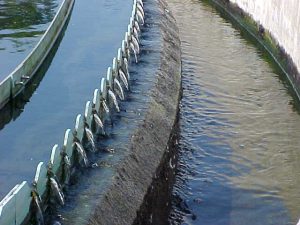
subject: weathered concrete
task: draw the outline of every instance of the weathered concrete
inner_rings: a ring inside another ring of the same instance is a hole
[[[158,19],[163,39],[161,49],[161,62],[160,67],[157,73],[157,81],[151,93],[149,106],[145,115],[144,122],[141,124],[132,137],[130,147],[130,153],[118,167],[116,175],[113,179],[111,186],[100,200],[89,223],[94,225],[99,224],[120,225],[133,224],[137,218],[137,214],[143,204],[146,194],[151,189],[154,179],[161,174],[164,166],[169,165],[170,156],[169,145],[170,140],[173,135],[174,128],[176,124],[178,109],[178,105],[181,94],[181,69],[180,42],[178,34],[178,30],[175,21],[166,4],[163,0],[154,1],[150,0],[144,4],[157,4],[157,10],[159,10],[159,15]]]
[[[262,1],[258,0],[230,0],[231,2],[236,4],[247,13],[250,14],[253,19],[260,24],[271,33],[273,37],[277,40],[280,46],[285,49],[286,53],[290,55],[299,70],[300,66],[300,0],[266,0]]]

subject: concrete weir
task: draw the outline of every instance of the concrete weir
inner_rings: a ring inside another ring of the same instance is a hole
[[[168,8],[165,1],[161,0],[155,1],[149,0],[145,3],[145,7],[149,4],[156,4],[160,15],[157,19],[159,23],[161,33],[163,38],[160,55],[160,64],[159,69],[156,75],[157,80],[151,94],[148,108],[143,122],[132,137],[130,145],[130,153],[119,165],[115,176],[110,186],[99,202],[88,224],[92,225],[101,224],[120,224],[124,225],[138,223],[140,219],[137,215],[143,210],[144,204],[147,200],[147,195],[153,188],[153,181],[158,179],[161,174],[164,174],[164,169],[169,166],[173,156],[170,146],[176,134],[176,127],[178,108],[181,95],[181,62],[180,43],[177,26],[174,18]]]
[[[117,95],[120,101],[124,100],[123,88],[129,89],[130,77],[128,67],[138,62],[137,56],[140,52],[139,43],[139,37],[140,27],[145,25],[144,3],[140,0],[134,0],[130,22],[124,39],[119,49],[117,58],[113,59],[112,67],[108,67],[106,78],[102,78],[101,82],[95,91],[91,101],[87,101],[83,115],[79,114],[76,118],[74,129],[66,129],[62,146],[55,144],[52,149],[48,163],[40,162],[37,167],[33,182],[25,181],[15,186],[4,198],[0,203],[0,224],[43,224],[48,223],[48,217],[57,205],[63,206],[65,202],[64,192],[74,174],[78,168],[86,168],[90,166],[87,151],[91,154],[96,153],[95,136],[103,131],[109,116],[120,111]],[[116,173],[106,192],[99,197],[99,202],[88,224],[133,224],[137,219],[137,212],[142,208],[146,195],[152,188],[153,179],[159,177],[165,165],[170,165],[170,169],[174,169],[172,155],[169,146],[174,136],[181,90],[181,75],[180,42],[175,21],[163,1],[148,0],[145,4],[155,8],[157,17],[155,26],[159,25],[162,40],[159,52],[160,61],[155,78],[156,82],[153,88],[144,119],[132,137],[130,145],[130,151],[123,161],[117,166]]]

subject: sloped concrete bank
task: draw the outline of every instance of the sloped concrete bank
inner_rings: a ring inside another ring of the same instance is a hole
[[[261,2],[252,0],[202,0],[205,2],[209,3],[219,11],[222,17],[231,21],[235,28],[239,29],[246,38],[258,44],[262,51],[267,53],[272,61],[277,65],[279,69],[291,85],[298,99],[300,99],[300,88],[299,57],[298,32],[299,34],[298,26],[293,26],[293,24],[298,24],[299,16],[291,17],[288,13],[292,6],[286,6],[282,0],[270,0]],[[290,4],[295,6],[291,13],[294,14],[300,15],[299,8],[300,5],[295,1]]]
[[[122,225],[138,223],[139,219],[138,216],[142,210],[144,213],[145,202],[148,202],[154,189],[159,187],[159,185],[152,185],[159,180],[159,183],[165,180],[167,174],[174,169],[175,159],[172,144],[176,138],[176,130],[178,108],[181,95],[181,62],[180,43],[177,26],[174,18],[163,0],[148,0],[145,4],[155,4],[157,9],[158,15],[157,20],[159,24],[162,37],[162,43],[160,55],[160,65],[156,77],[156,83],[151,93],[149,105],[143,121],[135,132],[131,139],[130,149],[130,153],[118,167],[110,187],[100,200],[92,216],[89,221],[90,225],[102,224],[115,224]],[[167,187],[169,182],[167,180]]]

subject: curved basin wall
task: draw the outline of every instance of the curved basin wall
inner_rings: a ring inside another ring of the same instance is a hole
[[[292,59],[299,71],[300,67],[300,1],[296,0],[289,0],[288,2],[284,0],[267,0],[263,1],[257,0],[229,0],[233,3],[237,4],[239,7],[252,16],[252,18],[260,24],[269,31],[272,35],[278,42],[281,47],[285,49],[286,53],[291,56]]]
[[[66,22],[73,6],[75,0],[64,0],[59,9],[56,15],[50,25],[36,46],[32,51],[26,58],[12,73],[7,76],[7,78],[0,83],[0,107],[7,103],[10,99],[16,96],[24,87],[40,66],[48,54],[55,42]]]

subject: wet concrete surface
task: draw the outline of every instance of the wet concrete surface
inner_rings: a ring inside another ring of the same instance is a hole
[[[137,212],[142,210],[143,204],[148,191],[156,177],[160,174],[163,168],[162,165],[165,165],[171,155],[169,149],[170,140],[175,127],[181,90],[180,42],[178,36],[178,31],[174,19],[169,12],[163,1],[155,1],[149,0],[145,2],[145,8],[150,7],[153,18],[155,18],[154,24],[159,26],[161,37],[160,53],[158,69],[155,74],[155,84],[150,91],[149,101],[147,107],[143,120],[134,132],[130,140],[129,149],[129,153],[119,164],[116,168],[116,172],[108,189],[98,201],[96,208],[89,221],[89,224],[131,224],[138,223]]]

